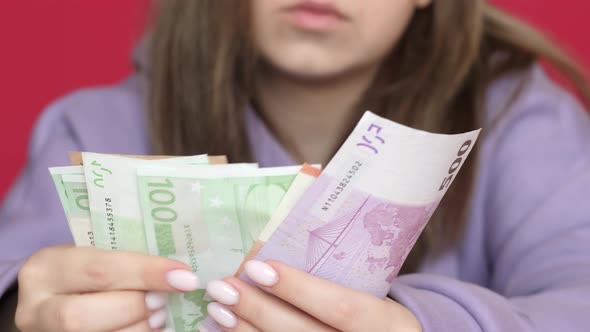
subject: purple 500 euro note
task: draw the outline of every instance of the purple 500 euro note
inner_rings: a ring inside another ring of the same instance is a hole
[[[434,134],[409,128],[380,117],[370,112],[366,112],[349,137],[315,182],[304,194],[273,234],[255,256],[256,260],[279,260],[312,274],[354,289],[364,291],[380,297],[385,296],[412,247],[472,149],[479,134],[479,130],[457,135]],[[206,331],[214,330],[207,320],[204,325]],[[243,271],[239,278],[248,280]]]
[[[282,261],[314,275],[325,278],[351,288],[368,292],[381,297],[385,296],[410,250],[470,152],[477,138],[479,130],[457,135],[434,134],[416,130],[366,112],[349,137],[326,168],[254,258],[258,260],[274,259]]]

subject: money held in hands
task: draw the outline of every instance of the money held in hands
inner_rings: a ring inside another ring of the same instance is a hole
[[[309,165],[286,167],[259,168],[257,164],[224,164],[225,157],[203,155],[184,157],[150,156],[126,156],[90,153],[71,154],[75,166],[51,167],[50,171],[75,243],[79,246],[93,246],[110,250],[129,250],[176,259],[189,265],[205,283],[235,274],[248,281],[240,268],[247,259],[277,259],[305,271],[348,287],[384,297],[404,261],[474,146],[480,130],[454,135],[435,134],[408,128],[367,111],[324,170]],[[170,295],[168,326],[177,331],[221,331],[208,317],[206,307],[210,300],[203,288],[191,293]]]

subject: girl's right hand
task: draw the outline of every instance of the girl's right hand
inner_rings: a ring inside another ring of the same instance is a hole
[[[94,332],[129,331],[155,331],[164,324],[166,317],[165,305],[168,292],[185,292],[195,290],[200,286],[198,279],[187,266],[180,262],[165,258],[124,251],[110,251],[87,247],[58,246],[44,249],[31,256],[23,266],[18,277],[19,296],[16,317],[16,326],[24,332],[83,331]]]

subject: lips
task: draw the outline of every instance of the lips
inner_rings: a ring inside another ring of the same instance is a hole
[[[332,4],[325,1],[311,0],[302,1],[293,6],[288,8],[286,12],[292,23],[299,28],[307,30],[314,30],[319,31],[332,29],[347,20],[347,17]]]

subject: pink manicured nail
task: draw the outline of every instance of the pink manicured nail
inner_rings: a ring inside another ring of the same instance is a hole
[[[193,291],[199,288],[199,278],[195,274],[190,271],[184,270],[173,270],[166,273],[166,278],[170,286],[177,289],[181,291]]]
[[[161,327],[166,321],[167,317],[167,313],[166,309],[162,309],[152,314],[148,319],[148,323],[150,327],[150,328],[155,329]]]
[[[239,299],[239,294],[237,290],[229,284],[223,281],[219,280],[215,280],[208,283],[207,288],[207,293],[217,301],[225,305],[233,305],[238,303]]]
[[[220,304],[216,302],[212,302],[207,305],[207,309],[208,313],[217,323],[223,327],[228,328],[233,328],[237,326],[237,319],[235,315],[231,311],[224,307]]]
[[[255,282],[261,285],[265,286],[270,287],[274,285],[278,282],[278,274],[270,265],[260,261],[249,260],[245,265],[245,270],[249,278]]]
[[[164,329],[160,332],[175,332],[173,328],[165,328],[167,329]]]
[[[147,292],[145,298],[146,305],[148,309],[153,310],[160,309],[167,305],[168,299],[168,294],[159,292]]]

